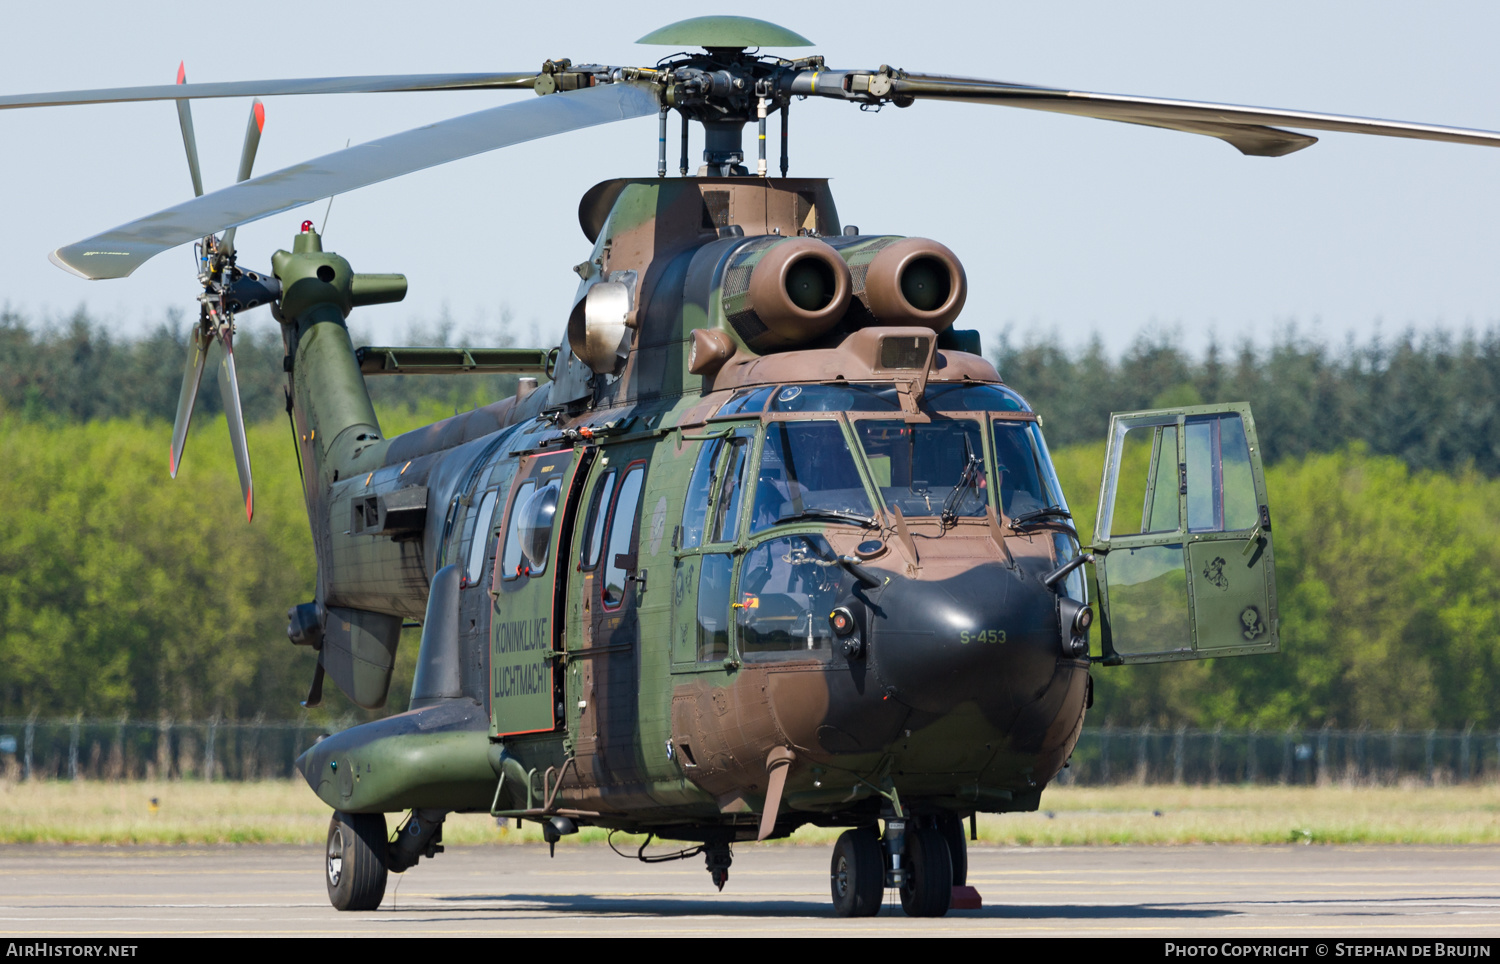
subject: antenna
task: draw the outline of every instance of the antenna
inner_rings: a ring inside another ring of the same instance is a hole
[[[325,215],[322,226],[319,232],[320,236],[326,235],[326,227],[334,198],[338,195],[330,195],[327,206],[325,209]],[[352,141],[352,138],[346,138],[346,150]]]

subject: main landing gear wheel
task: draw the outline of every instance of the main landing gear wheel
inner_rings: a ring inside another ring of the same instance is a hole
[[[340,911],[376,910],[382,901],[388,874],[386,862],[387,836],[384,814],[353,814],[336,811],[331,819],[327,841],[325,870],[329,898],[333,906]]]
[[[967,882],[967,841],[962,819],[955,814],[944,812],[936,819],[935,826],[947,845],[952,866],[952,882],[954,886],[964,886]]]
[[[908,829],[906,836],[903,883],[900,891],[903,908],[909,917],[943,917],[948,911],[952,900],[953,868],[947,845],[941,832],[931,827]]]
[[[866,917],[876,915],[880,909],[884,894],[885,861],[880,839],[872,828],[858,828],[845,831],[837,840],[831,861],[831,890],[835,911],[839,917]]]

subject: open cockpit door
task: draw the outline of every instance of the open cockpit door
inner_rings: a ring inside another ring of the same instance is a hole
[[[1279,643],[1270,516],[1255,429],[1248,404],[1228,404],[1112,415],[1093,549],[1101,597],[1103,662],[1107,664],[1150,662],[1279,652]]]

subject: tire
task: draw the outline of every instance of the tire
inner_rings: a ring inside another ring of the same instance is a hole
[[[857,828],[843,832],[836,842],[831,863],[831,890],[835,913],[841,917],[869,917],[878,914],[884,897],[885,859],[880,839],[872,828]]]
[[[944,917],[951,906],[953,871],[947,845],[941,833],[931,826],[907,830],[903,864],[905,871],[900,893],[903,908],[909,917]]]
[[[384,814],[353,814],[336,811],[331,819],[326,847],[325,876],[330,902],[339,911],[376,910],[382,901],[387,881],[387,834]]]
[[[963,886],[967,883],[967,842],[963,819],[954,813],[944,812],[935,820],[935,826],[943,838],[948,848],[953,874],[952,885]]]

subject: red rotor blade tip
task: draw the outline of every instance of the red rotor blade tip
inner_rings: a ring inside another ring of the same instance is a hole
[[[247,522],[253,521],[253,489],[246,494],[246,505]]]
[[[169,443],[169,472],[171,476],[175,478],[176,471],[175,452]]]
[[[265,112],[263,103],[257,98],[253,104],[252,108],[258,130],[263,133],[265,120]]]
[[[185,83],[185,61],[180,61],[177,76],[176,83],[180,85]]]

